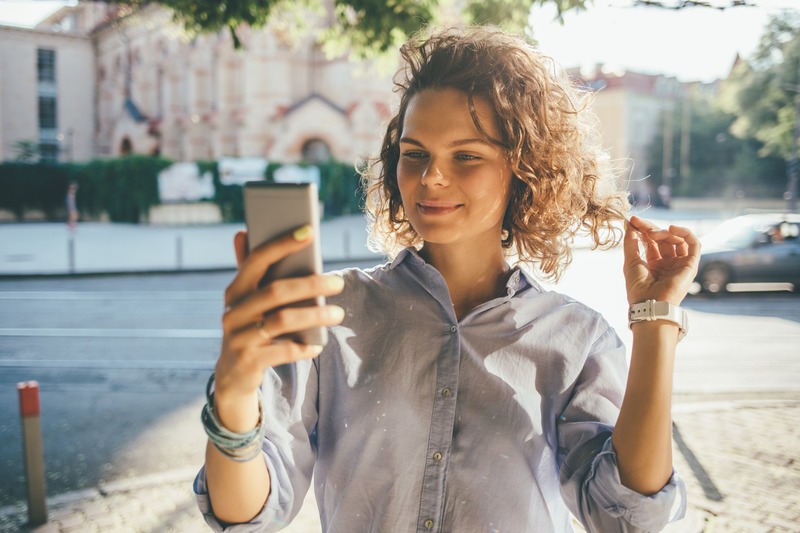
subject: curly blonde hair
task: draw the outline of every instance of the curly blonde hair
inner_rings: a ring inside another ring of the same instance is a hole
[[[522,39],[493,28],[448,29],[417,34],[400,49],[404,65],[395,76],[394,82],[401,99],[398,111],[389,121],[379,157],[368,161],[362,175],[365,192],[365,206],[370,226],[370,247],[393,256],[404,247],[418,247],[423,243],[405,215],[397,180],[397,166],[400,156],[399,141],[408,104],[415,95],[426,89],[452,88],[466,93],[473,122],[486,140],[502,148],[513,172],[510,200],[504,216],[502,242],[504,248],[515,251],[520,260],[535,263],[546,278],[557,280],[572,258],[570,244],[578,232],[585,231],[591,236],[594,247],[612,247],[622,238],[621,223],[630,207],[626,193],[617,189],[617,180],[600,140],[593,115],[586,108],[588,93],[577,88],[566,77],[559,77],[553,64]],[[475,96],[485,98],[494,109],[502,139],[491,139],[479,122],[474,104]]]

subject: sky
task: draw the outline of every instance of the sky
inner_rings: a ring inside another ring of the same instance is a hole
[[[791,8],[800,11],[800,0],[749,0],[757,7],[739,7],[722,10],[699,7],[693,7],[676,10],[640,6],[631,8],[632,0],[596,0],[588,11],[566,13],[564,25],[552,22],[556,12],[553,6],[534,7],[531,17],[534,37],[538,40],[541,50],[564,67],[591,68],[601,62],[611,71],[620,68],[641,72],[674,76],[683,81],[699,81],[708,82],[727,77],[737,53],[746,59],[756,48],[770,15]],[[710,0],[719,4],[730,4],[730,0]],[[674,5],[676,0],[663,0]]]
[[[601,62],[610,70],[622,69],[673,76],[683,81],[699,81],[708,82],[726,77],[737,54],[746,58],[754,51],[770,14],[789,7],[800,11],[800,0],[748,0],[757,7],[739,7],[722,10],[698,7],[675,10],[631,6],[634,0],[596,0],[587,11],[566,13],[564,25],[554,21],[556,9],[550,5],[533,7],[531,17],[534,37],[539,41],[540,48],[564,67],[582,67],[588,69]],[[0,0],[0,23],[32,27],[40,20],[71,1],[45,0]],[[709,0],[721,4],[730,4],[730,0]],[[668,4],[677,0],[663,0]]]

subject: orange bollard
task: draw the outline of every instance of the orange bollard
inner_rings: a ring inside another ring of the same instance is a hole
[[[45,476],[40,415],[39,383],[35,381],[26,381],[17,384],[22,422],[25,465],[28,494],[28,513],[30,525],[35,526],[47,523],[46,493]]]

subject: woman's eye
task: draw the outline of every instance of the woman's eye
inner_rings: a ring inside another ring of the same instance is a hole
[[[424,157],[427,155],[423,152],[419,151],[407,151],[402,153],[403,157],[411,159],[419,159]]]

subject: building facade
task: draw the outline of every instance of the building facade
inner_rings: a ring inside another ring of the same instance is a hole
[[[673,77],[632,72],[605,72],[599,64],[591,73],[576,76],[595,93],[592,106],[599,120],[603,140],[617,168],[623,169],[622,175],[627,181],[626,187],[634,197],[646,203],[658,193],[648,176],[658,175],[662,183],[661,195],[667,197],[656,200],[668,203],[671,183],[679,174],[685,173],[690,147],[685,141],[678,146],[665,145],[663,151],[665,155],[662,168],[654,168],[650,162],[649,149],[660,132],[665,143],[671,143],[675,132],[680,132],[681,139],[688,140],[692,100],[701,93],[715,93],[718,89],[718,84],[684,83]],[[680,112],[681,120],[677,123],[674,117],[676,110]],[[680,154],[673,158],[672,153]]]
[[[25,151],[37,145],[43,158],[50,160],[73,161],[85,160],[93,157],[94,103],[94,53],[91,39],[86,36],[0,26],[0,160],[11,160],[25,157]]]
[[[327,160],[352,161],[376,152],[382,126],[389,117],[393,97],[391,76],[367,64],[327,58],[311,38],[291,43],[270,27],[258,30],[240,29],[237,33],[244,47],[236,51],[228,31],[189,38],[167,10],[152,4],[138,10],[82,2],[76,6],[64,8],[31,30],[0,26],[0,118],[3,130],[1,160],[18,157],[20,142],[38,142],[44,159],[65,161],[117,156],[130,153],[156,154],[178,161],[215,160],[221,157],[263,157],[271,161],[290,162]]]

